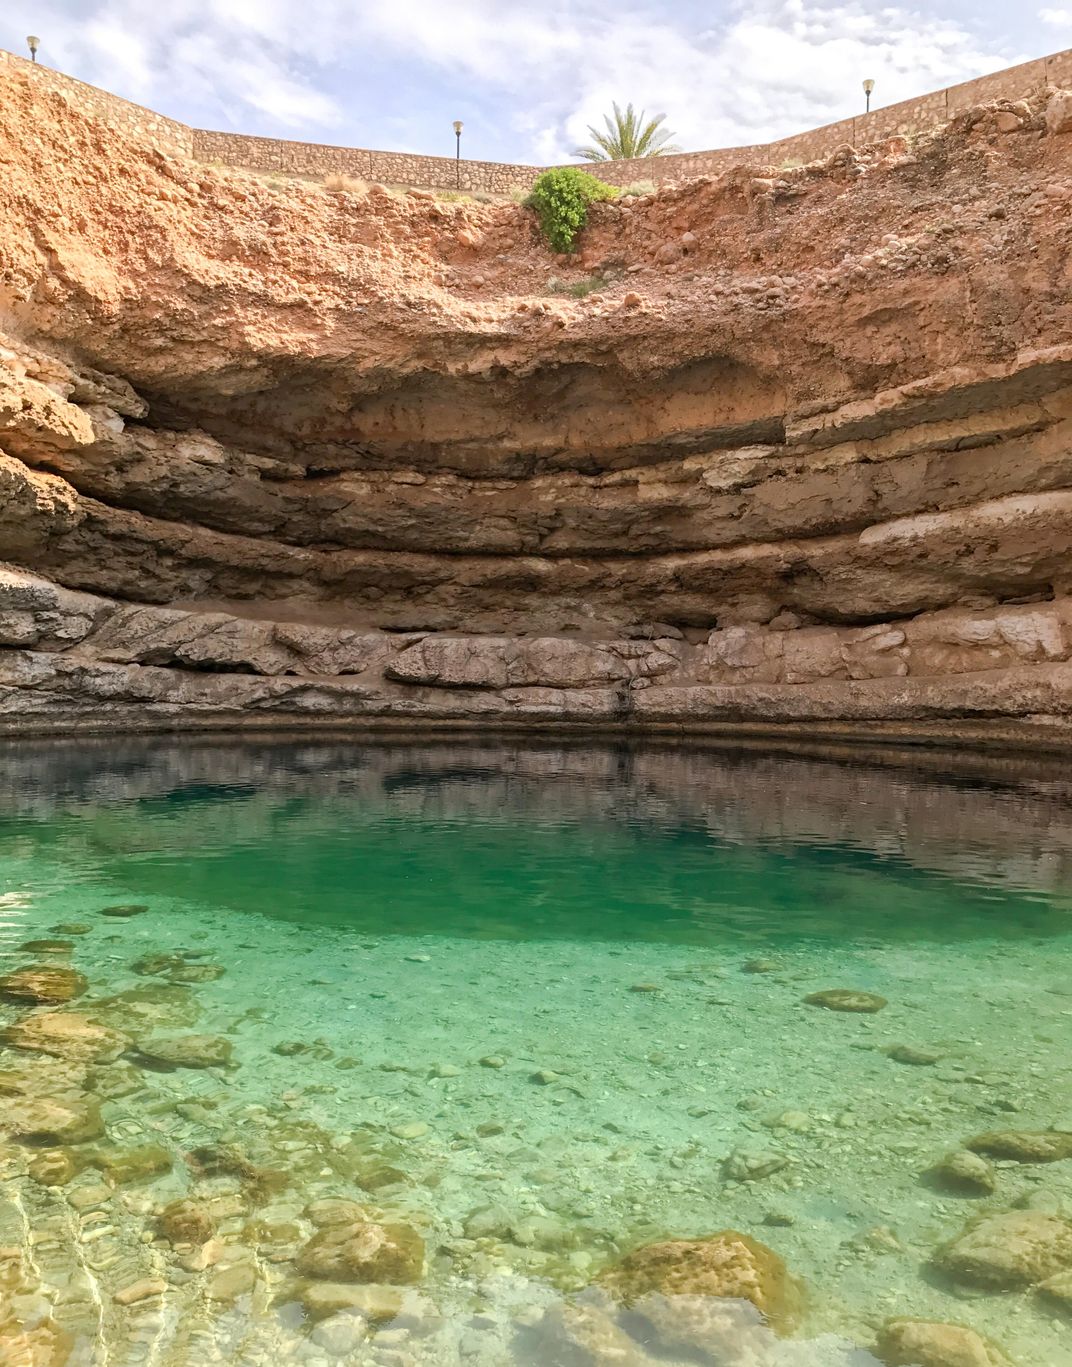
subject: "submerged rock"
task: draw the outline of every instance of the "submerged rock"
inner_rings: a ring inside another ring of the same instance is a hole
[[[633,1251],[600,1278],[600,1284],[617,1300],[630,1306],[646,1295],[700,1297],[749,1301],[774,1328],[785,1331],[793,1326],[799,1309],[800,1290],[779,1256],[765,1245],[737,1231],[727,1230],[697,1240],[670,1240],[646,1245]]]
[[[86,1009],[94,1019],[105,1025],[135,1034],[148,1029],[177,1029],[191,1026],[199,1019],[201,1008],[190,987],[153,983],[128,989],[111,997],[96,1000]]]
[[[155,1143],[126,1149],[101,1149],[92,1153],[89,1160],[113,1186],[117,1186],[148,1181],[170,1170],[172,1166],[172,1158],[168,1150]]]
[[[132,970],[140,976],[163,976],[171,983],[188,984],[215,981],[224,975],[225,969],[221,966],[214,964],[189,962],[187,958],[180,954],[168,953],[158,953],[143,956],[132,963]]]
[[[101,915],[112,918],[126,919],[146,913],[151,909],[145,904],[119,904],[106,907],[100,910]]]
[[[895,1319],[887,1322],[880,1331],[874,1353],[886,1367],[1014,1367],[1002,1350],[970,1328],[953,1324],[928,1322],[910,1319]]]
[[[594,1367],[648,1367],[652,1360],[641,1345],[617,1322],[616,1307],[608,1298],[605,1304],[594,1300],[590,1292],[587,1299],[561,1302],[548,1308],[533,1332],[537,1356],[532,1359],[550,1363],[562,1362],[588,1364]]]
[[[769,1150],[739,1148],[730,1154],[723,1164],[723,1172],[726,1177],[739,1182],[749,1182],[763,1179],[785,1168],[788,1164],[788,1159],[782,1154]]]
[[[120,1033],[94,1023],[86,1016],[73,1012],[48,1012],[24,1016],[0,1032],[0,1042],[9,1047],[28,1052],[42,1053],[56,1057],[87,1062],[102,1062],[116,1059],[130,1043],[129,1038]]]
[[[93,927],[86,923],[61,923],[50,927],[50,931],[53,935],[60,936],[66,936],[73,935],[80,936],[92,933]]]
[[[63,1186],[70,1182],[85,1169],[86,1159],[74,1150],[66,1148],[46,1150],[36,1155],[28,1165],[28,1175],[42,1186]]]
[[[19,947],[19,953],[26,953],[66,954],[74,949],[73,941],[56,939],[40,939],[26,942]]]
[[[312,1202],[306,1206],[304,1213],[307,1219],[317,1228],[322,1228],[338,1225],[352,1224],[365,1218],[366,1209],[356,1202],[340,1198],[325,1198]]]
[[[187,1198],[170,1202],[159,1213],[157,1221],[160,1232],[173,1243],[203,1244],[213,1237],[219,1225],[219,1216],[210,1202]]]
[[[28,1143],[59,1146],[84,1143],[101,1137],[104,1131],[99,1104],[94,1098],[68,1099],[43,1097],[34,1099],[14,1099],[6,1103],[0,1113],[0,1121],[17,1139]]]
[[[968,1195],[984,1195],[996,1190],[997,1180],[993,1167],[981,1155],[965,1150],[960,1150],[949,1154],[927,1171],[936,1183],[952,1191]]]
[[[327,1226],[314,1235],[301,1251],[297,1260],[298,1271],[303,1275],[336,1282],[384,1282],[404,1285],[418,1282],[424,1276],[425,1242],[412,1227],[402,1223],[381,1223],[365,1219],[348,1224]]]
[[[331,1357],[336,1359],[349,1358],[368,1337],[369,1327],[365,1317],[355,1310],[344,1310],[318,1323],[310,1333],[310,1342],[323,1350]]]
[[[233,1047],[230,1041],[221,1036],[207,1035],[191,1035],[171,1038],[154,1038],[140,1042],[137,1046],[137,1054],[151,1065],[162,1066],[169,1069],[178,1068],[198,1069],[227,1066],[231,1061]]]
[[[141,956],[131,964],[132,971],[141,976],[154,976],[165,973],[172,969],[182,966],[185,961],[178,954],[162,953]]]
[[[136,1282],[131,1283],[113,1294],[113,1299],[117,1304],[125,1306],[136,1304],[150,1298],[163,1295],[167,1290],[168,1286],[167,1282],[160,1278],[144,1278]]]
[[[1045,1131],[1036,1132],[1024,1131],[994,1131],[978,1135],[966,1141],[966,1147],[974,1152],[1001,1159],[1012,1160],[1023,1163],[1046,1163],[1058,1161],[1072,1157],[1072,1133]]]
[[[236,1261],[226,1266],[221,1266],[209,1279],[205,1285],[204,1294],[211,1301],[230,1303],[253,1291],[257,1281],[256,1268],[253,1263],[246,1261]]]
[[[32,965],[14,971],[0,977],[0,994],[8,999],[36,1004],[62,1004],[84,994],[88,988],[88,981],[84,975],[69,967],[49,965]]]
[[[1012,1211],[1002,1214],[985,1216],[969,1225],[959,1236],[939,1250],[934,1260],[937,1267],[961,1283],[994,1290],[1008,1290],[1030,1287],[1072,1266],[1072,1221],[1035,1211]]]
[[[423,1319],[435,1313],[434,1308],[420,1293],[406,1287],[377,1284],[361,1284],[321,1281],[312,1281],[303,1285],[298,1292],[299,1299],[311,1318],[323,1319],[347,1310],[358,1312],[374,1325],[381,1325],[405,1318]]]
[[[1067,1312],[1072,1313],[1072,1270],[1056,1274],[1042,1282],[1038,1288],[1039,1293],[1048,1300]]]
[[[872,1014],[879,1012],[888,1005],[888,1000],[880,996],[862,991],[843,989],[832,989],[812,993],[803,999],[806,1004],[831,1010],[842,1012]]]
[[[214,1144],[195,1148],[187,1154],[187,1160],[195,1175],[206,1178],[231,1177],[242,1183],[244,1191],[250,1199],[258,1201],[290,1184],[291,1178],[289,1173],[281,1169],[268,1167],[254,1161],[236,1144]]]
[[[892,1060],[902,1064],[914,1066],[929,1066],[937,1064],[945,1056],[939,1051],[923,1049],[912,1046],[901,1044],[887,1048],[884,1052]]]

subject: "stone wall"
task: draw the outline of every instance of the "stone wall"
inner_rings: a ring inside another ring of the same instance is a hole
[[[372,150],[250,136],[196,129],[192,131],[194,157],[206,163],[220,163],[252,170],[316,177],[337,174],[383,183],[506,194],[515,187],[528,187],[539,172],[538,167]]]
[[[0,48],[0,80],[19,73],[36,83],[42,97],[58,92],[81,112],[105,122],[124,134],[174,155],[189,157],[194,155],[194,131],[183,124],[40,64],[33,63]]]
[[[254,171],[313,177],[337,174],[381,183],[498,194],[528,188],[541,167],[419,155],[268,138],[191,128],[53,70],[0,50],[0,76],[16,70],[25,72],[45,90],[58,90],[83,110],[140,139],[175,154]],[[770,143],[603,164],[598,169],[601,178],[620,186],[651,180],[667,185],[702,176],[715,176],[739,164],[782,166],[800,164],[823,157],[845,144],[860,145],[894,135],[919,133],[976,104],[1002,98],[1019,99],[1042,85],[1072,86],[1072,50],[1067,50],[963,83]]]

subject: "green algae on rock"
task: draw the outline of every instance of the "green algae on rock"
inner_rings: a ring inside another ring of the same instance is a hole
[[[421,1280],[424,1274],[425,1248],[423,1238],[409,1225],[392,1221],[380,1222],[366,1218],[355,1222],[328,1225],[320,1229],[301,1251],[296,1261],[298,1271],[306,1276],[337,1282],[413,1284]]]
[[[775,1251],[747,1235],[733,1230],[726,1230],[700,1239],[663,1241],[638,1247],[600,1277],[599,1285],[624,1304],[633,1305],[650,1294],[666,1297],[706,1297],[750,1302],[776,1330],[786,1331],[792,1328],[800,1311],[801,1289]]]

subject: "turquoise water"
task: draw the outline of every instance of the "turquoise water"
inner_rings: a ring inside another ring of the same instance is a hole
[[[46,960],[84,973],[89,989],[63,1010],[123,1032],[123,1053],[89,1067],[9,1048],[0,1055],[0,1119],[24,1107],[26,1090],[103,1097],[104,1137],[69,1147],[78,1171],[41,1173],[42,1145],[6,1143],[0,1245],[24,1255],[9,1263],[7,1342],[64,1345],[73,1364],[508,1364],[691,1362],[865,1367],[882,1322],[898,1315],[969,1326],[997,1341],[1019,1367],[1072,1365],[1071,1320],[1059,1301],[1029,1286],[1009,1292],[951,1281],[934,1263],[935,1252],[976,1216],[1022,1208],[1072,1216],[1072,1163],[993,1162],[993,1192],[964,1196],[927,1175],[933,1164],[983,1130],[1070,1132],[1072,832],[1064,773],[1029,764],[992,776],[689,749],[502,745],[188,745],[10,745],[0,777],[0,948],[9,969]],[[787,1337],[750,1324],[733,1336],[679,1334],[608,1305],[598,1278],[635,1246],[737,1229],[773,1249],[806,1289],[804,1307]],[[312,1309],[300,1253],[313,1234],[310,1203],[338,1197],[421,1232],[427,1268],[395,1315]],[[215,1202],[217,1229],[205,1255],[162,1236],[160,1208],[185,1195]],[[159,1037],[217,1035],[234,1051],[224,1066],[167,1068],[148,1056]],[[821,1010],[803,998],[830,988],[877,994],[889,1003],[874,1015]],[[152,1144],[169,1170],[119,1182],[107,1156]],[[605,1341],[582,1343],[563,1306],[598,1306]],[[202,1156],[222,1147],[271,1177],[263,1182]],[[113,1298],[146,1278],[159,1285],[127,1306]],[[42,937],[68,941],[69,951],[20,951]],[[2,1022],[19,1023],[27,1009],[9,1001]],[[101,913],[131,903],[147,909],[127,918]],[[897,1045],[931,1061],[899,1062]],[[141,960],[172,955],[154,975]]]

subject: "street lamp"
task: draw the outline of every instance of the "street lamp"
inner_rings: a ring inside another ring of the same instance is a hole
[[[865,112],[870,112],[870,106],[871,96],[875,86],[875,80],[868,78],[863,81],[863,89],[865,93],[866,101],[866,105]]]
[[[37,54],[40,44],[40,38],[35,35],[28,35],[26,41],[31,54],[32,61],[36,63],[37,59]]]
[[[456,137],[456,188],[460,188],[460,141],[463,128],[463,123],[460,119],[453,122],[453,127]]]

